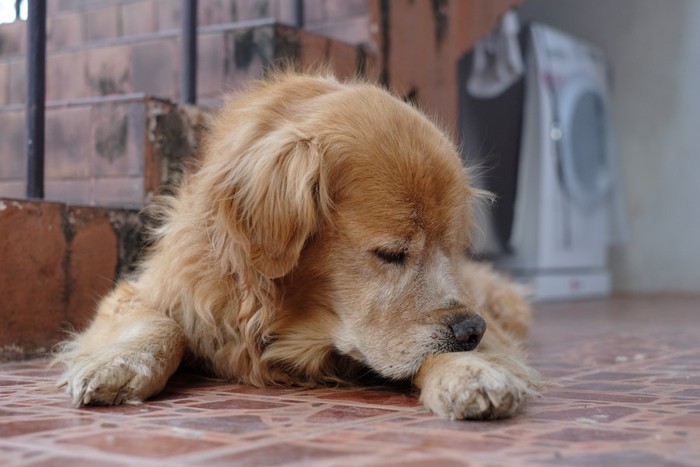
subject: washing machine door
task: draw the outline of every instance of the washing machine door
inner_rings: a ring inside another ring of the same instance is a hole
[[[612,187],[610,118],[608,112],[605,92],[595,78],[583,74],[574,77],[564,85],[560,91],[559,109],[560,125],[560,132],[552,137],[558,140],[558,173],[563,190],[572,203],[584,210],[594,209],[606,200]]]

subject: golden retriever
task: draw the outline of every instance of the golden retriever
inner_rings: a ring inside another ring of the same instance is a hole
[[[435,124],[410,105],[375,86],[357,81],[342,83],[331,76],[279,72],[229,101],[213,120],[198,168],[184,181],[176,196],[166,199],[162,225],[156,229],[154,245],[136,274],[122,281],[103,299],[89,328],[64,345],[59,357],[68,367],[61,381],[76,405],[138,403],[158,393],[183,360],[224,379],[256,386],[351,383],[369,371],[389,380],[410,382],[421,391],[421,402],[433,412],[452,419],[508,417],[516,413],[536,385],[536,374],[525,365],[519,349],[530,320],[530,311],[518,288],[486,267],[467,260],[472,222],[470,207],[478,193],[471,185],[454,144]]]

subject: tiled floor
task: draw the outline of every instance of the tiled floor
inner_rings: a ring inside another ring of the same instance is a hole
[[[616,300],[540,305],[530,347],[531,360],[553,384],[516,419],[493,422],[452,422],[441,420],[421,410],[414,395],[388,390],[260,390],[210,381],[191,375],[178,375],[161,396],[140,406],[76,409],[52,385],[57,373],[40,361],[0,365],[0,465],[54,466],[109,465],[349,465],[415,466],[500,465],[556,465],[665,466],[700,465],[700,297],[667,297],[663,298],[620,298]]]

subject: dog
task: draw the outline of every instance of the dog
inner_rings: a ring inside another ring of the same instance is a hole
[[[487,267],[468,259],[470,235],[474,228],[471,209],[482,192],[474,188],[451,139],[416,108],[378,87],[360,80],[341,82],[331,75],[278,72],[229,100],[212,119],[198,166],[182,183],[176,194],[162,201],[162,222],[154,230],[153,245],[135,274],[118,282],[113,291],[102,300],[89,327],[65,343],[57,358],[67,366],[60,382],[77,406],[139,403],[160,392],[183,361],[220,378],[257,387],[354,384],[368,372],[388,381],[408,382],[418,389],[424,407],[448,419],[488,419],[514,416],[537,387],[537,374],[525,364],[521,348],[532,314],[520,288]]]

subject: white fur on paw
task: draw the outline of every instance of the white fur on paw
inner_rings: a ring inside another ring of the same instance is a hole
[[[451,419],[485,419],[509,417],[515,415],[522,406],[527,396],[531,391],[526,383],[505,368],[490,363],[465,353],[463,358],[452,360],[449,367],[437,369],[425,382],[422,390],[421,399],[427,408],[439,415]]]
[[[58,385],[64,386],[75,406],[86,405],[108,405],[131,404],[139,403],[151,394],[154,377],[152,369],[155,359],[150,356],[141,354],[128,357],[118,357],[107,361],[97,358],[91,358],[75,362],[63,376]]]

